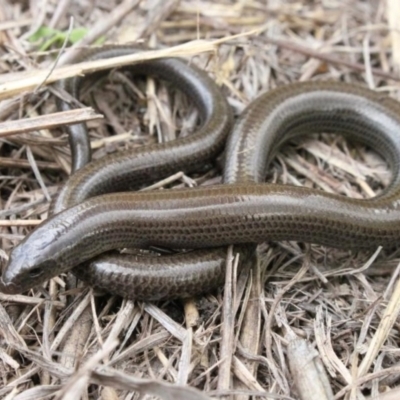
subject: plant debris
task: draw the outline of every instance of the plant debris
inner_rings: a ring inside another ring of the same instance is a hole
[[[240,399],[365,399],[388,400],[400,397],[399,252],[372,248],[370,252],[353,252],[291,242],[265,243],[258,247],[258,255],[242,266],[232,247],[227,254],[228,266],[226,287],[197,299],[150,304],[130,301],[91,289],[66,274],[50,280],[45,286],[22,295],[0,295],[0,398],[13,399],[127,399],[148,398],[205,400],[211,398]],[[0,65],[2,72],[0,79],[0,260],[5,267],[9,251],[47,216],[49,203],[70,173],[70,149],[62,126],[79,118],[88,122],[94,159],[124,149],[176,138],[190,133],[196,126],[198,115],[184,96],[151,79],[131,81],[126,75],[114,70],[107,79],[87,85],[80,102],[89,108],[56,115],[54,90],[49,84],[63,78],[128,63],[146,57],[180,56],[208,71],[224,92],[237,115],[262,92],[295,81],[330,80],[359,83],[400,100],[399,48],[400,10],[398,0],[318,0],[220,1],[190,0],[26,1],[4,0],[0,2]],[[284,145],[270,166],[267,181],[306,186],[356,198],[368,198],[379,194],[391,179],[387,164],[373,150],[322,131]],[[97,45],[130,42],[144,44],[154,50],[148,53],[86,63],[74,63],[82,49]],[[217,166],[189,177],[177,170],[175,175],[158,183],[150,182],[147,190],[219,183],[221,174]]]

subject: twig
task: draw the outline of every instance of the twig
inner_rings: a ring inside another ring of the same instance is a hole
[[[16,220],[0,220],[0,227],[4,227],[21,226],[34,226],[38,225],[42,222],[44,221],[36,219],[32,220],[26,220],[18,219]]]
[[[77,109],[60,112],[34,117],[12,121],[8,121],[0,123],[0,138],[42,129],[49,129],[65,125],[69,125],[82,122],[104,118],[101,114],[97,114],[92,108],[87,107],[85,108]]]

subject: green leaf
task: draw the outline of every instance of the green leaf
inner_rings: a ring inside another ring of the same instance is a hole
[[[79,41],[85,37],[89,29],[81,27],[83,28],[79,28],[73,29],[70,35],[69,40],[72,44],[74,44]]]
[[[44,26],[42,26],[34,33],[29,37],[29,41],[32,42],[36,42],[42,39],[45,39],[51,36],[60,32],[52,28]]]
[[[54,45],[56,48],[61,48],[63,44],[68,37],[68,43],[74,44],[74,43],[78,42],[87,34],[88,30],[87,28],[74,28],[68,36],[68,31],[63,31],[57,30],[44,26],[42,26],[33,34],[29,37],[29,41],[33,43],[37,43],[39,47],[39,51],[45,51]]]

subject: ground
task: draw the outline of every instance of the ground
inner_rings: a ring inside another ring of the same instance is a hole
[[[354,252],[290,242],[260,244],[258,251],[259,262],[237,270],[235,260],[229,264],[226,287],[200,298],[186,301],[166,301],[154,304],[128,301],[93,290],[81,283],[78,288],[67,273],[24,295],[0,295],[0,397],[10,399],[51,398],[56,392],[60,399],[139,398],[139,394],[179,399],[233,398],[242,399],[373,399],[388,400],[398,398],[400,369],[398,304],[400,292],[398,251],[375,250]],[[137,42],[160,51],[159,55],[184,56],[211,74],[223,91],[237,116],[259,93],[296,81],[327,80],[357,83],[399,100],[399,7],[396,0],[237,1],[167,0],[108,1],[46,0],[37,2],[0,0],[1,75],[0,80],[0,156],[0,257],[5,267],[9,251],[47,215],[50,200],[70,174],[70,153],[66,133],[49,119],[57,108],[50,84],[60,78],[88,71],[88,67],[64,67],[75,62],[78,50],[94,44]],[[81,102],[105,116],[101,121],[93,117],[95,112],[87,109],[79,116],[88,121],[94,159],[110,153],[191,133],[197,124],[196,112],[185,97],[150,79],[133,83],[116,71],[103,85],[88,84]],[[267,181],[306,186],[355,198],[370,198],[381,192],[391,180],[388,165],[373,150],[322,131],[284,146],[269,167]],[[222,171],[217,167],[188,176],[179,174],[153,188],[220,183]],[[168,383],[195,388],[202,392],[194,392]]]

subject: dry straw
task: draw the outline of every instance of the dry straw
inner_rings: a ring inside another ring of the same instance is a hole
[[[241,267],[234,251],[227,253],[228,275],[225,289],[188,302],[136,303],[94,291],[64,275],[24,295],[0,295],[0,398],[126,399],[155,396],[164,399],[295,399],[347,399],[390,400],[399,398],[399,255],[381,250],[358,253],[286,242],[260,245],[258,259]],[[209,71],[221,87],[237,115],[262,91],[294,81],[331,79],[359,83],[399,99],[399,2],[395,0],[271,1],[133,0],[98,2],[61,1],[25,2],[2,0],[0,4],[0,37],[4,46],[1,55],[0,102],[0,256],[5,265],[8,253],[34,226],[47,217],[49,198],[55,194],[70,170],[70,150],[60,126],[79,120],[88,122],[95,158],[123,149],[176,138],[178,126],[188,135],[196,123],[196,115],[183,97],[150,80],[135,84],[116,71],[108,81],[87,91],[82,101],[92,108],[57,114],[51,89],[47,86],[60,79],[151,58],[181,56]],[[356,198],[374,196],[390,181],[386,163],[370,149],[350,144],[338,136],[320,135],[295,142],[281,149],[270,168],[268,181],[307,186]],[[138,41],[158,50],[113,59],[71,64],[83,49],[99,40],[114,43]],[[89,29],[84,39],[71,48],[65,39],[63,53],[56,59],[54,51],[38,51],[42,43],[32,44],[27,38],[42,25],[72,34],[77,26]],[[220,172],[217,168],[188,177],[180,172],[158,183],[149,182],[149,191],[172,186],[210,185],[220,181]]]

